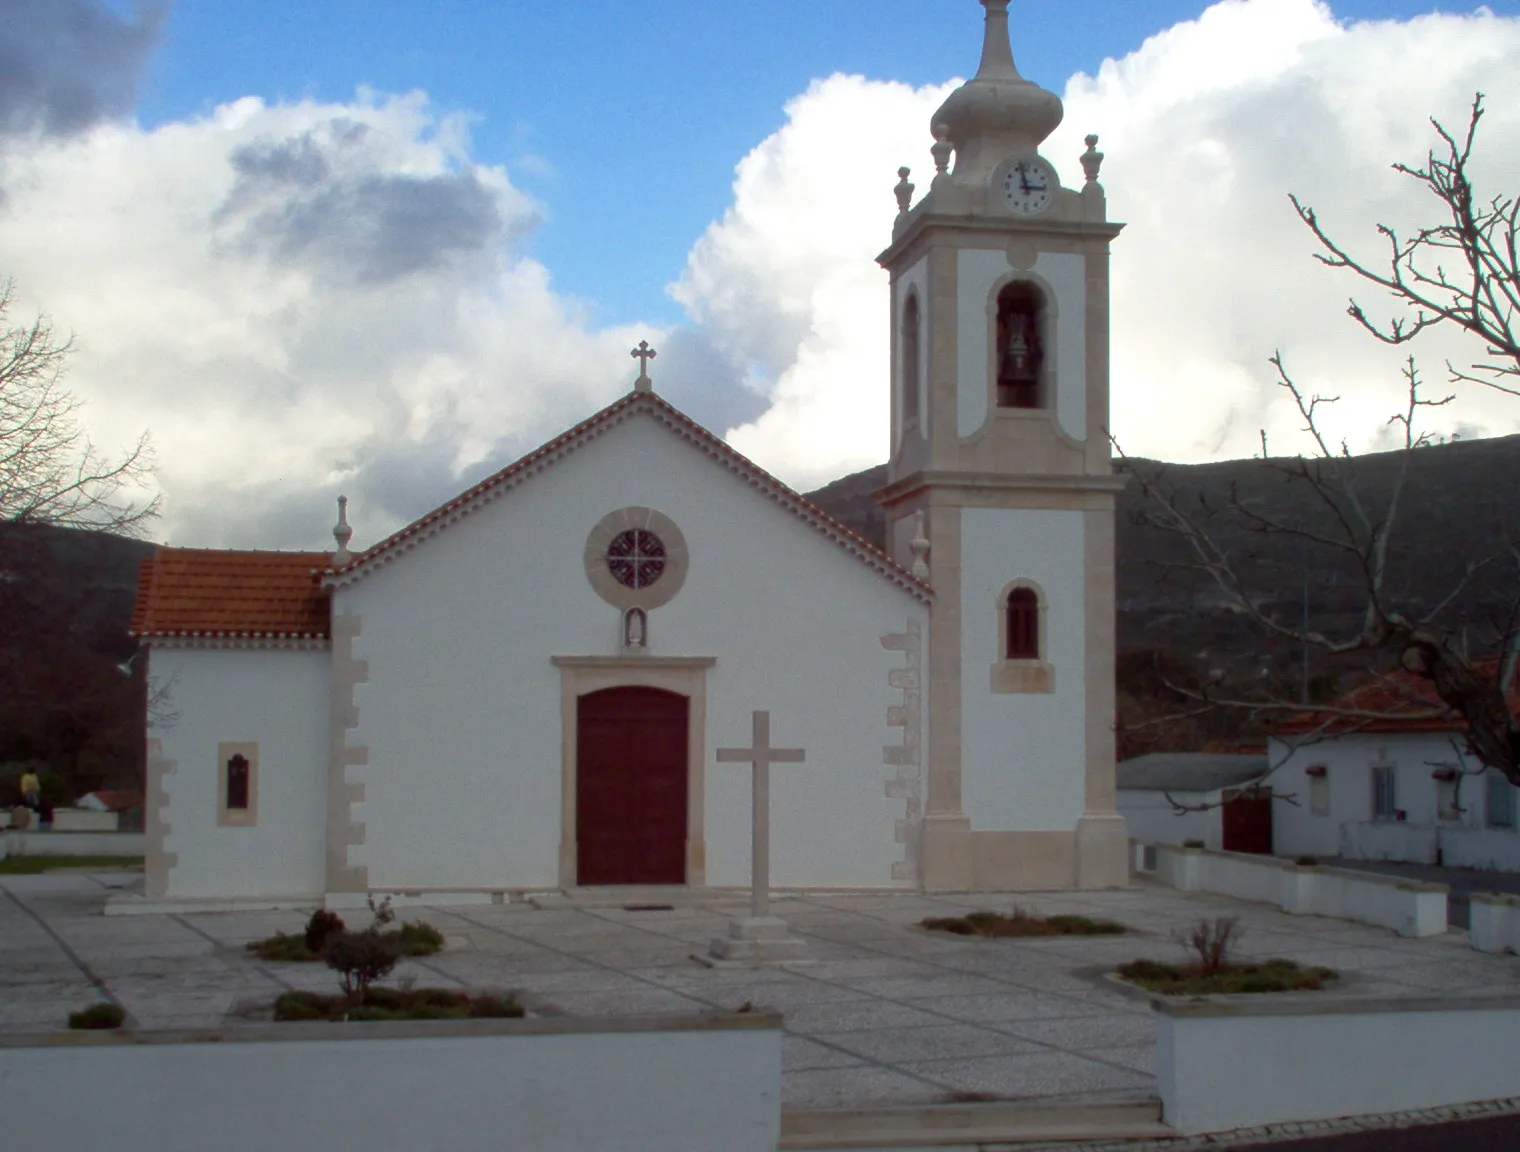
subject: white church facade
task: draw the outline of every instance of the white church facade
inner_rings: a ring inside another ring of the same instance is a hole
[[[904,171],[891,245],[878,259],[890,275],[893,322],[887,552],[880,551],[688,419],[655,392],[644,358],[633,392],[370,549],[351,552],[343,516],[330,554],[161,548],[144,566],[132,629],[148,649],[151,681],[169,692],[173,722],[149,730],[147,900],[156,901],[322,900],[343,907],[377,893],[498,901],[525,892],[625,885],[741,887],[750,872],[750,778],[744,765],[721,761],[718,748],[748,743],[753,711],[769,711],[773,741],[807,754],[771,770],[770,879],[780,888],[1011,890],[1124,885],[1127,841],[1114,796],[1114,500],[1108,441],[1108,248],[1121,226],[1108,222],[1091,140],[1081,190],[1064,188],[1038,147],[1062,118],[1059,99],[1018,76],[1009,47],[1005,0],[987,0],[982,67],[934,116],[934,181],[916,205]]]

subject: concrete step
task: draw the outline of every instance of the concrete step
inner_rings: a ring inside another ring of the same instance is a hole
[[[783,1109],[780,1148],[789,1152],[852,1148],[859,1149],[974,1147],[981,1144],[998,1144],[1167,1138],[1177,1133],[1162,1121],[1159,1099],[1109,1103],[980,1103],[836,1109]]]

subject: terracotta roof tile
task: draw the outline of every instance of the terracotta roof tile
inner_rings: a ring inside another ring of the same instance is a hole
[[[1328,707],[1380,714],[1374,717],[1335,717],[1331,714],[1312,711],[1293,714],[1276,726],[1276,731],[1288,734],[1308,733],[1317,729],[1324,735],[1355,733],[1423,733],[1460,731],[1464,722],[1441,701],[1432,684],[1424,678],[1401,669],[1387,676],[1350,690],[1329,703]],[[1510,695],[1511,710],[1520,718],[1520,681]],[[1497,662],[1479,662],[1474,669],[1492,675],[1497,675]]]
[[[320,582],[319,572],[331,562],[328,552],[231,551],[159,547],[152,558],[142,561],[131,632],[138,637],[189,635],[329,638],[330,634],[329,595]]]

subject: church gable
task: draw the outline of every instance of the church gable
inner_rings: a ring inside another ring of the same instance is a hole
[[[392,563],[630,420],[648,419],[744,482],[747,486],[894,585],[926,605],[933,597],[929,586],[838,520],[762,469],[653,392],[632,392],[578,425],[375,545],[349,566],[328,570],[328,587],[346,587]]]

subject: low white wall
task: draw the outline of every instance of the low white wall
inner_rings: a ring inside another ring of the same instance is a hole
[[[4,851],[0,855],[30,856],[93,855],[131,857],[145,855],[145,834],[138,832],[105,832],[55,831],[28,831],[7,830],[0,837],[4,844]]]
[[[1186,808],[1180,813],[1164,792],[1136,789],[1119,789],[1116,794],[1116,808],[1125,819],[1128,837],[1147,843],[1181,844],[1189,840],[1200,840],[1208,849],[1222,849],[1222,827],[1218,793],[1171,793],[1172,799]],[[1193,806],[1213,805],[1202,810],[1192,810]]]
[[[60,808],[55,810],[52,827],[54,831],[89,832],[113,832],[119,830],[119,817],[117,813],[108,811],[105,812],[71,808]]]
[[[0,1037],[0,1108],[7,1147],[37,1149],[214,1149],[235,1152],[318,1146],[331,1152],[373,1152],[380,1149],[518,1148],[544,1152],[775,1152],[780,1126],[780,1018],[762,1014],[604,1020],[539,1019],[398,1024],[290,1024],[231,1028],[218,1033],[71,1033]]]
[[[1520,873],[1520,831],[1513,829],[1468,828],[1459,830],[1441,829],[1439,841],[1442,852],[1442,861],[1445,866]]]
[[[1470,898],[1469,940],[1474,949],[1487,953],[1520,952],[1520,898],[1512,895],[1473,893]]]
[[[1397,878],[1315,866],[1301,866],[1271,857],[1164,846],[1157,846],[1157,879],[1181,890],[1205,891],[1275,905],[1290,913],[1336,917],[1394,929],[1401,935],[1423,937],[1446,932],[1448,888],[1443,885],[1414,883]]]
[[[1338,855],[1350,859],[1399,861],[1434,864],[1439,841],[1437,830],[1433,825],[1402,822],[1369,822],[1343,823],[1339,829]]]
[[[1520,997],[1440,998],[1402,1000],[1331,998],[1319,993],[1270,997],[1219,997],[1201,1001],[1157,1000],[1157,1074],[1164,1121],[1188,1135],[1277,1123],[1420,1109],[1520,1095]]]

